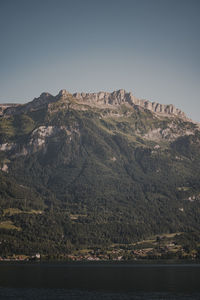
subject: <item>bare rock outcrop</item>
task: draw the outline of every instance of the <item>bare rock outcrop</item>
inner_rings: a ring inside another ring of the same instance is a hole
[[[97,93],[74,93],[72,96],[67,90],[63,89],[55,97],[48,93],[43,93],[37,98],[30,102],[23,105],[11,105],[5,104],[0,106],[0,114],[8,115],[24,113],[35,110],[40,109],[54,102],[60,101],[61,100],[64,104],[68,99],[72,98],[79,103],[98,106],[118,106],[124,104],[128,105],[141,107],[145,109],[149,110],[157,114],[169,116],[177,116],[186,119],[185,114],[179,109],[177,109],[173,104],[166,105],[155,102],[151,102],[145,99],[139,99],[134,96],[131,92],[127,92],[123,89],[118,90],[110,93],[101,91]]]
[[[118,105],[125,104],[136,105],[145,109],[147,109],[153,112],[158,114],[173,115],[178,116],[182,118],[186,118],[185,114],[181,110],[176,108],[174,105],[170,104],[168,105],[160,104],[156,102],[151,102],[147,100],[143,99],[139,99],[134,96],[131,92],[127,92],[123,89],[118,90],[111,93],[106,92],[90,93],[77,93],[73,94],[74,98],[75,98],[79,101],[87,102],[88,104],[92,103],[108,105]]]

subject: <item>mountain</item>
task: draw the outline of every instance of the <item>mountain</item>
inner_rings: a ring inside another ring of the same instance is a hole
[[[43,254],[69,252],[73,249],[88,247],[104,247],[111,244],[130,244],[153,235],[181,232],[199,234],[200,222],[200,125],[192,121],[180,110],[171,105],[164,105],[135,97],[123,90],[109,92],[71,94],[63,89],[55,96],[45,92],[27,104],[0,104],[0,178],[0,208],[0,256],[14,253],[29,254],[39,252]]]

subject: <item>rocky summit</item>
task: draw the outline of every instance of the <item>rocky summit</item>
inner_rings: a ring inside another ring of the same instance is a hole
[[[45,92],[27,104],[0,104],[0,234],[0,256],[6,253],[14,253],[31,255],[31,253],[61,254],[86,247],[106,247],[113,244],[129,245],[154,235],[182,233],[188,235],[195,232],[195,236],[199,238],[200,218],[200,134],[199,125],[191,120],[180,110],[171,104],[167,105],[136,98],[133,94],[122,89],[114,92],[82,93],[71,94],[66,90],[62,90],[55,96]]]
[[[2,115],[3,111],[7,114],[19,113],[21,111],[26,111],[40,108],[42,106],[60,100],[68,99],[69,96],[73,97],[76,102],[83,103],[90,105],[95,105],[101,107],[105,107],[118,106],[124,104],[124,105],[137,106],[151,111],[158,114],[167,115],[178,116],[186,119],[186,115],[179,109],[178,109],[171,104],[168,105],[160,104],[156,102],[151,102],[147,100],[143,99],[139,99],[134,96],[131,92],[127,92],[122,89],[111,93],[107,92],[89,93],[74,93],[72,96],[67,90],[63,89],[54,97],[50,94],[45,92],[41,94],[39,98],[36,98],[32,101],[24,105],[4,104],[0,106]]]
[[[121,89],[122,90],[115,91],[111,93],[106,92],[92,93],[75,93],[73,96],[77,99],[81,101],[85,101],[92,104],[103,105],[115,105],[128,104],[132,106],[136,105],[137,106],[147,109],[151,111],[159,114],[174,115],[179,116],[183,118],[186,118],[185,114],[180,110],[176,108],[171,104],[170,105],[166,105],[160,104],[156,102],[151,102],[147,100],[135,98],[131,92],[127,93],[125,90]]]

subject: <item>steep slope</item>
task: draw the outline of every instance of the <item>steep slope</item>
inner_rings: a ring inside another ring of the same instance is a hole
[[[129,243],[154,234],[173,232],[198,231],[200,223],[199,219],[200,205],[200,134],[198,125],[187,119],[184,113],[174,107],[156,104],[134,98],[131,94],[122,90],[111,93],[83,94],[70,94],[63,89],[56,97],[46,93],[24,105],[12,106],[4,109],[0,122],[1,193],[2,221],[10,220],[22,231],[2,229],[2,236],[8,241],[6,245],[1,244],[1,251],[30,252],[39,251],[45,253],[52,252],[66,252],[69,247],[80,247],[84,245],[103,245],[111,243]],[[22,202],[18,201],[19,197],[16,191],[9,197],[8,184],[12,190],[14,185],[30,192],[22,192]],[[22,212],[6,216],[4,211],[9,208],[20,208]],[[35,209],[43,212],[38,214],[29,213]],[[29,246],[26,251],[24,239]]]

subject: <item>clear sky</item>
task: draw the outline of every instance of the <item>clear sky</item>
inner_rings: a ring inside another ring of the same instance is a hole
[[[41,92],[46,91],[56,95],[60,89],[66,89],[70,92],[82,91],[86,92],[111,91],[122,88],[133,92],[135,96],[167,104],[173,103],[196,121],[200,121],[200,0],[0,0],[0,103],[9,102],[27,102],[39,96]]]

